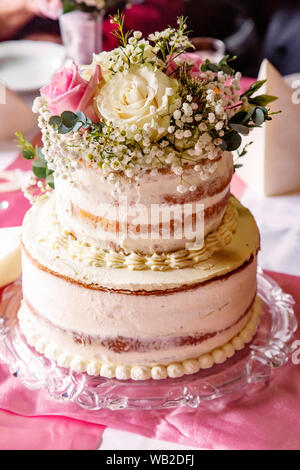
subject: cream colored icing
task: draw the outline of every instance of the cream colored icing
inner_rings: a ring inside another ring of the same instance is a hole
[[[259,247],[259,233],[254,219],[248,210],[241,205],[236,199],[232,199],[231,204],[237,211],[239,216],[236,230],[230,242],[220,251],[214,253],[207,259],[192,267],[181,267],[179,260],[182,253],[178,252],[171,255],[181,269],[174,269],[166,271],[127,269],[124,275],[124,269],[115,269],[118,265],[123,267],[123,254],[110,253],[108,266],[113,265],[114,269],[110,267],[102,266],[103,260],[99,255],[99,265],[83,262],[83,258],[78,258],[76,253],[68,251],[69,247],[65,242],[61,243],[59,250],[55,250],[48,240],[50,234],[53,230],[51,215],[52,211],[52,196],[41,198],[31,209],[27,214],[24,220],[22,239],[24,245],[31,257],[47,268],[62,275],[88,285],[93,284],[111,289],[144,290],[149,291],[170,289],[179,287],[183,285],[191,285],[223,275],[239,267],[253,255],[255,255]],[[130,264],[138,266],[140,259],[134,255],[130,255]],[[157,263],[157,255],[153,255],[153,263]]]
[[[225,151],[219,160],[212,164],[217,168],[211,173],[207,170],[206,180],[202,180],[198,172],[190,168],[184,170],[183,179],[189,181],[197,190],[183,194],[177,193],[178,177],[171,172],[163,173],[151,173],[142,175],[138,183],[133,184],[124,179],[126,191],[120,193],[114,192],[114,183],[108,180],[104,180],[101,171],[96,169],[82,166],[74,170],[73,182],[56,176],[55,180],[56,208],[56,215],[62,227],[75,235],[78,240],[89,243],[96,247],[104,249],[122,250],[128,253],[135,251],[146,254],[151,254],[155,252],[167,252],[185,248],[185,244],[193,238],[193,227],[192,218],[185,215],[184,232],[181,237],[172,237],[156,239],[145,234],[149,224],[156,226],[155,216],[151,223],[151,211],[157,204],[162,209],[161,217],[166,214],[168,224],[171,214],[167,211],[174,204],[178,212],[174,217],[175,222],[182,215],[184,204],[191,200],[194,213],[197,204],[199,209],[201,204],[205,210],[221,204],[213,214],[205,219],[204,230],[204,236],[210,232],[217,229],[223,217],[225,210],[221,203],[229,192],[229,182],[232,172],[232,155]],[[121,223],[125,213],[130,229]],[[117,220],[119,224],[119,229],[117,233],[111,228]]]
[[[167,377],[176,378],[183,376],[185,374],[192,374],[196,373],[201,369],[206,369],[211,367],[215,364],[223,363],[227,359],[233,356],[236,351],[242,349],[246,344],[250,342],[256,332],[261,311],[261,303],[258,297],[252,309],[250,318],[245,326],[229,340],[210,351],[197,357],[185,359],[184,361],[174,362],[164,365],[159,364],[150,366],[140,365],[136,365],[130,366],[121,364],[103,363],[92,358],[85,360],[67,353],[64,349],[57,348],[45,335],[41,335],[26,313],[26,311],[21,307],[18,314],[20,326],[29,344],[49,358],[56,361],[59,366],[70,368],[77,372],[87,372],[87,374],[94,376],[101,376],[109,378],[116,378],[120,380],[146,380],[151,378],[155,380],[163,379]]]
[[[159,292],[139,294],[129,291],[116,291],[88,288],[66,280],[41,269],[24,255],[22,260],[23,268],[23,294],[25,300],[41,319],[67,332],[85,336],[108,338],[125,337],[132,341],[136,339],[148,342],[158,338],[170,339],[174,337],[196,335],[200,332],[204,334],[226,329],[238,321],[241,316],[251,304],[256,292],[256,259],[249,263],[241,270],[235,271],[226,278],[216,279],[207,283],[176,291],[171,291],[163,295]],[[105,347],[97,346],[98,353],[106,355],[112,362],[119,355],[112,350],[107,352]],[[161,362],[166,355],[158,350],[149,357],[144,353],[144,362],[157,356]],[[136,356],[134,350],[122,352],[123,359],[132,362]],[[180,350],[183,355],[192,353],[195,348],[188,346]]]
[[[60,253],[62,249],[71,260],[75,259],[82,260],[82,263],[96,267],[105,266],[116,269],[127,268],[131,270],[145,270],[150,269],[154,271],[165,271],[190,267],[210,258],[212,254],[222,249],[231,242],[233,235],[238,223],[238,213],[231,200],[227,206],[226,211],[221,224],[217,230],[207,235],[202,248],[194,248],[161,254],[155,253],[151,256],[137,253],[132,253],[128,254],[121,252],[108,251],[97,248],[88,243],[83,243],[77,240],[69,233],[63,230],[56,217],[54,200],[53,207],[51,218],[51,225],[47,239],[50,247]]]

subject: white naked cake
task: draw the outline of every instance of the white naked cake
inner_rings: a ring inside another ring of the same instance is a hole
[[[259,105],[252,96],[262,84],[257,81],[244,95],[239,93],[240,74],[234,72],[226,55],[217,65],[203,60],[196,54],[188,51],[191,45],[185,32],[185,22],[180,17],[178,29],[171,28],[143,39],[140,32],[124,34],[122,17],[113,17],[121,42],[120,48],[94,56],[92,64],[79,68],[74,64],[58,72],[34,103],[43,137],[43,149],[34,148],[19,135],[24,157],[33,159],[33,174],[25,192],[35,201],[24,220],[22,236],[23,266],[23,299],[19,314],[20,328],[30,344],[63,367],[97,376],[127,380],[161,379],[191,374],[225,361],[252,339],[259,321],[260,305],[256,295],[257,252],[260,246],[258,230],[252,214],[230,195],[230,184],[234,168],[232,152],[238,150],[237,158],[246,152],[240,148],[242,134],[270,119],[267,104],[273,98],[261,94]]]

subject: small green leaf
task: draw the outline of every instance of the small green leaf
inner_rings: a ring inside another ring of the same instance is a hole
[[[46,182],[53,190],[54,188],[54,179],[53,170],[52,173],[47,176],[46,178]]]
[[[247,112],[245,111],[238,111],[237,113],[233,115],[229,121],[230,123],[234,123],[238,124],[239,123],[243,123],[245,118],[247,114]]]
[[[209,70],[216,73],[219,71],[219,67],[215,64],[211,63],[207,65],[207,70]]]
[[[70,111],[64,111],[61,115],[61,120],[63,125],[67,128],[73,128],[78,119],[78,118],[76,114]]]
[[[59,133],[62,134],[66,134],[72,131],[72,127],[67,127],[63,124],[62,124],[59,129]]]
[[[238,164],[234,164],[234,168],[237,169],[242,167],[243,165],[244,164],[236,163]]]
[[[254,123],[255,121],[256,126],[260,126],[265,120],[265,115],[263,111],[259,108],[257,108],[255,112]]]
[[[228,60],[230,60],[230,56],[231,55],[228,54],[224,55],[218,63],[218,65],[222,65],[227,63]]]
[[[271,95],[260,95],[249,99],[249,103],[261,106],[265,106],[279,98],[276,97]]]
[[[56,115],[52,116],[51,117],[49,120],[49,124],[54,127],[57,128],[59,128],[62,122],[61,117]]]
[[[234,73],[234,69],[233,69],[227,64],[225,64],[220,67],[223,72],[228,75],[232,75]]]
[[[241,145],[242,139],[238,132],[237,132],[233,130],[232,131],[225,134],[223,138],[223,142],[225,143],[225,148],[224,150],[230,151],[234,151],[235,150]],[[221,146],[222,150],[224,148]]]
[[[45,179],[47,175],[47,167],[46,167],[44,162],[38,159],[34,161],[32,167],[33,172],[37,177],[41,179]]]
[[[251,118],[253,114],[255,111],[255,107],[251,107],[250,109],[241,122],[243,123],[248,122]]]
[[[80,121],[85,122],[87,119],[85,115],[82,111],[78,110],[77,109],[76,114],[77,117]]]
[[[246,126],[242,124],[234,123],[229,123],[229,127],[239,133],[245,136],[249,134],[249,128]]]
[[[255,92],[262,87],[262,85],[267,81],[265,80],[260,80],[255,82],[251,85],[250,85],[249,89],[244,92],[241,96],[241,97],[246,96],[250,96]]]
[[[35,146],[35,154],[37,158],[45,162],[46,164],[46,160],[43,153],[42,148],[41,148],[37,146]]]
[[[77,121],[73,127],[73,131],[76,132],[83,126],[83,123],[81,121]]]
[[[245,145],[241,150],[242,151],[237,151],[238,155],[238,158],[240,158],[246,155],[247,153],[247,148],[254,143],[252,142],[254,141],[251,141],[246,144]]]
[[[26,159],[34,159],[34,152],[30,149],[24,149],[22,152],[22,156]]]

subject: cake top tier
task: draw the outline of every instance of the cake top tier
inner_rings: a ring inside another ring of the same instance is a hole
[[[185,20],[179,17],[177,29],[170,27],[161,32],[156,32],[145,39],[139,31],[125,33],[123,26],[124,18],[118,15],[110,19],[115,26],[114,34],[120,39],[120,46],[113,50],[95,55],[91,64],[79,67],[73,63],[56,73],[51,83],[41,89],[41,96],[35,100],[33,110],[40,113],[39,122],[43,135],[43,158],[39,158],[37,176],[41,175],[40,167],[46,166],[46,174],[50,182],[52,171],[71,179],[73,170],[83,165],[102,169],[103,176],[120,188],[123,176],[137,182],[143,173],[156,169],[174,172],[178,177],[178,191],[183,192],[196,189],[184,177],[184,169],[191,166],[201,172],[203,162],[218,160],[223,151],[233,151],[240,148],[242,134],[247,134],[252,127],[259,126],[266,120],[271,119],[267,105],[274,97],[263,95],[252,97],[263,83],[258,81],[240,95],[240,72],[235,72],[231,65],[232,58],[226,56],[216,64],[204,59],[194,51],[188,36]]]

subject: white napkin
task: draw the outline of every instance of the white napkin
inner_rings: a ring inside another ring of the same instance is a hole
[[[6,87],[5,91],[1,90],[0,113],[0,140],[8,139],[13,137],[16,131],[25,133],[33,128],[37,119],[27,104],[15,93]],[[1,88],[4,84],[0,84]]]
[[[268,60],[264,59],[261,65],[258,78],[260,80],[267,79],[267,81],[259,91],[261,93],[278,96],[278,99],[269,105],[272,111],[282,110],[280,114],[274,115],[272,121],[268,121],[260,128],[253,129],[249,136],[243,139],[243,143],[254,141],[248,148],[247,154],[240,162],[244,165],[236,171],[252,190],[253,189],[261,195],[272,196],[300,190],[300,132],[299,128],[300,116],[300,105],[299,101],[300,93],[290,87]]]
[[[21,260],[20,237],[21,227],[12,227],[8,228],[1,228],[0,231],[0,287],[10,283],[17,279],[21,273]]]

